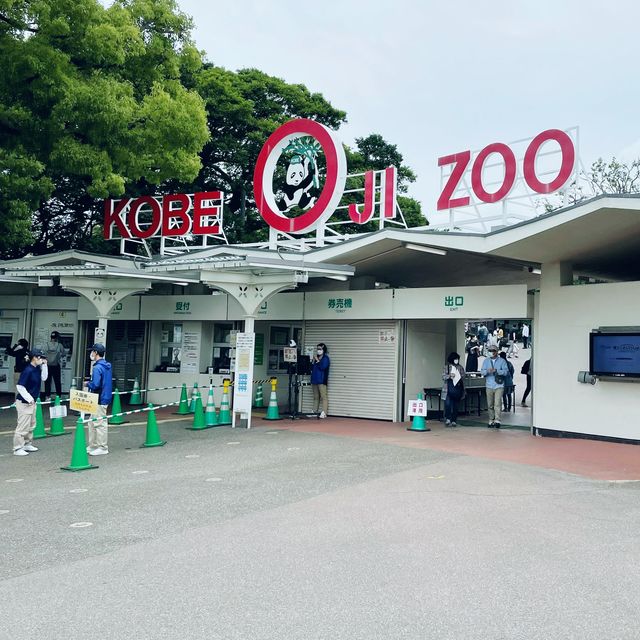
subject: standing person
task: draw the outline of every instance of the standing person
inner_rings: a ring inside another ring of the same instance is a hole
[[[508,354],[503,351],[498,355],[506,362],[508,369],[508,374],[505,378],[504,384],[503,401],[503,410],[509,413],[512,409],[514,385],[513,374],[514,376],[514,367],[512,363],[508,361]]]
[[[49,371],[49,376],[45,383],[45,400],[51,400],[51,385],[52,379],[55,384],[56,394],[60,397],[62,393],[61,376],[61,360],[65,354],[65,350],[60,340],[60,332],[53,330],[50,335],[50,342],[47,343],[46,351]]]
[[[29,342],[24,338],[20,338],[12,347],[5,349],[5,353],[10,356],[15,358],[14,373],[14,388],[17,387],[20,375],[29,363],[29,356],[28,352],[29,346]]]
[[[41,382],[47,379],[48,375],[47,362],[43,351],[35,348],[28,355],[29,361],[21,373],[16,388],[16,399],[15,403],[17,414],[17,424],[13,441],[13,454],[17,456],[27,456],[31,452],[39,451],[33,444],[33,431],[36,425],[36,401],[40,393]]]
[[[445,426],[449,426],[453,427],[457,426],[458,404],[465,396],[464,380],[465,370],[460,364],[460,356],[455,351],[448,355],[447,362],[444,367],[442,376],[444,383],[442,389],[441,396],[445,402],[445,409],[444,413],[445,421]]]
[[[532,390],[532,359],[530,358],[522,365],[521,373],[526,375],[527,382],[525,391],[522,398],[521,406],[527,407],[526,400],[528,396]]]
[[[498,357],[498,348],[494,345],[489,346],[489,356],[484,360],[481,371],[482,376],[486,378],[486,392],[489,417],[488,428],[501,428],[501,414],[502,398],[504,390],[504,383],[509,371],[505,360]]]
[[[506,354],[508,358],[512,356],[518,359],[518,352],[519,350],[517,344],[517,332],[514,327],[509,331],[508,338],[508,350]]]
[[[530,331],[528,324],[524,323],[522,327],[521,336],[522,334],[523,348],[525,349],[529,348],[528,347]]]
[[[466,347],[467,354],[466,365],[466,371],[471,372],[478,372],[478,358],[480,354],[480,345],[476,337],[472,335]]]
[[[327,417],[328,409],[328,379],[330,364],[330,360],[327,354],[327,346],[323,343],[318,343],[316,353],[312,359],[311,383],[313,392],[314,402],[314,413],[318,413],[320,409],[320,402],[322,402],[322,410],[319,415],[319,418],[323,419]]]
[[[97,413],[93,415],[88,423],[88,443],[87,452],[92,456],[108,454],[107,409],[112,400],[112,371],[111,364],[105,360],[105,346],[99,342],[91,346],[89,356],[93,364],[91,378],[87,385],[88,390],[99,395]]]

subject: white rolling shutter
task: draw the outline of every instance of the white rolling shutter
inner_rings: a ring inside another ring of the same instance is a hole
[[[304,345],[309,347],[323,341],[327,346],[331,364],[328,384],[329,402],[329,414],[335,416],[359,417],[388,420],[396,419],[395,413],[397,386],[398,340],[399,330],[397,322],[389,320],[369,320],[329,321],[306,321]],[[312,410],[312,392],[310,387],[304,387],[302,395],[304,413]],[[380,343],[380,332],[384,330],[393,332],[397,339],[392,343]]]

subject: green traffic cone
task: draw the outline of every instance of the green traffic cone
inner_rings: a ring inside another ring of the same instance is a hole
[[[71,432],[66,431],[64,427],[64,422],[62,417],[57,417],[51,419],[50,429],[47,435],[52,436],[56,436],[67,435]],[[59,396],[56,396],[54,406],[57,407],[61,405],[60,398]]]
[[[76,428],[72,453],[70,465],[66,467],[61,467],[62,470],[73,471],[72,472],[98,468],[97,466],[90,463],[87,451],[86,450],[86,440],[84,430],[84,425],[82,419],[79,417],[76,423]]]
[[[145,441],[140,447],[156,447],[165,445],[166,441],[161,440],[158,427],[154,409],[152,404],[149,404],[148,418],[146,428],[146,437]]]
[[[134,383],[134,385],[129,403],[131,405],[142,405],[143,403],[142,397],[140,392],[140,388],[138,379],[136,376]]]
[[[205,423],[204,410],[203,412],[202,401],[199,393],[196,398],[194,416],[192,426],[187,429],[194,430],[200,430],[208,428]]]
[[[210,385],[205,413],[205,423],[207,427],[211,427],[218,426],[218,419],[215,405],[214,396],[214,392],[213,387],[214,386]]]
[[[36,401],[36,425],[34,430],[32,434],[33,439],[38,439],[45,438],[46,436],[42,406],[39,397]]]
[[[175,413],[175,415],[187,415],[190,413],[188,399],[186,383],[183,383],[182,386],[179,404],[178,410]]]
[[[116,388],[113,394],[112,416],[108,421],[108,425],[119,425],[123,424],[127,422],[121,414],[122,412],[120,396],[118,389]]]
[[[267,420],[280,420],[279,412],[278,408],[276,388],[277,384],[277,379],[272,377],[271,382],[271,387],[272,387],[268,406],[267,413],[264,419]]]
[[[406,429],[410,431],[423,432],[427,432],[432,430],[426,425],[426,420],[424,416],[415,415],[413,416],[411,426]],[[422,393],[417,393],[417,400],[423,400],[423,396]]]
[[[254,400],[254,407],[259,408],[264,408],[263,389],[262,384],[258,383],[256,387],[256,392]]]
[[[192,392],[190,405],[189,408],[189,413],[193,413],[195,412],[196,400],[199,395],[198,385],[197,382],[194,385]]]
[[[220,410],[218,420],[218,425],[225,425],[232,424],[232,418],[230,408],[229,395],[230,379],[223,379],[223,394],[220,406]]]

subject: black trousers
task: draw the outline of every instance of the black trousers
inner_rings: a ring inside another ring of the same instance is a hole
[[[532,389],[532,382],[531,375],[527,374],[526,375],[527,383],[525,391],[522,398],[522,402],[525,402]]]
[[[52,379],[55,385],[56,395],[62,395],[61,373],[61,369],[60,365],[48,365],[48,376],[45,382],[45,396],[49,397],[51,394]]]

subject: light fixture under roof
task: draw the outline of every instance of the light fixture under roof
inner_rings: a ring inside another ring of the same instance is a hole
[[[444,256],[448,254],[446,250],[432,247],[409,243],[405,243],[404,247],[411,250],[419,251],[436,255]]]

